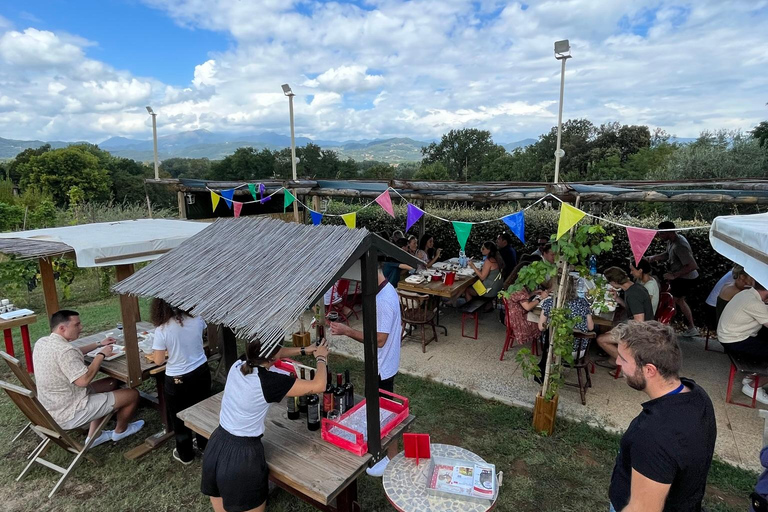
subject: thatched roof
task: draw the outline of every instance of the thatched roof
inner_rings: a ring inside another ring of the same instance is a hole
[[[0,253],[16,256],[21,259],[30,259],[45,258],[53,256],[58,256],[69,253],[74,253],[74,249],[70,246],[64,243],[52,241],[48,241],[18,238],[0,238]]]
[[[240,336],[247,338],[260,337],[264,342],[280,338],[291,329],[299,316],[321,298],[324,292],[372,246],[401,261],[415,266],[419,261],[366,229],[349,229],[343,226],[311,226],[262,217],[221,218],[173,250],[111,288],[118,293],[162,298],[174,306],[187,310],[209,322],[228,326]]]

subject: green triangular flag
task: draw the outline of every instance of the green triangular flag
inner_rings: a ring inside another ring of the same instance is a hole
[[[465,251],[465,246],[472,228],[473,223],[454,221],[452,223],[453,226],[462,251]]]
[[[248,188],[254,200],[258,201],[258,199],[256,191],[256,185],[251,183],[249,183],[248,186]]]
[[[287,207],[291,205],[295,200],[295,196],[287,189],[285,189],[284,192],[284,212],[286,211]]]

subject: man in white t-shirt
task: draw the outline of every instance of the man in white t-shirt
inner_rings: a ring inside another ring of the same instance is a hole
[[[402,329],[399,299],[397,292],[384,276],[380,269],[378,275],[379,290],[376,296],[377,330],[377,356],[379,376],[379,388],[386,391],[393,392],[394,388],[394,380],[399,368],[400,352]],[[344,324],[330,322],[331,334],[347,336],[363,344],[363,332]],[[388,449],[388,455],[366,471],[373,476],[382,476],[389,461],[398,451],[397,443],[391,443]]]

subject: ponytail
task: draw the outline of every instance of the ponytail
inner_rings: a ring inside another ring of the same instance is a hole
[[[240,369],[243,375],[250,375],[256,367],[268,362],[276,355],[280,348],[280,345],[276,345],[271,353],[267,358],[260,355],[262,347],[261,340],[257,338],[248,342],[246,345],[246,350],[244,356],[245,360]]]

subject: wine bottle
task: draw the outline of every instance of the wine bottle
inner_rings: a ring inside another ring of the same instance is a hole
[[[300,413],[298,407],[298,397],[287,397],[287,415],[289,420],[295,420],[300,418]]]
[[[347,411],[354,407],[354,401],[355,403],[354,394],[354,387],[350,380],[350,371],[345,369],[345,382],[344,386],[345,392],[345,410]]]
[[[320,428],[320,401],[318,395],[313,393],[307,396],[307,429],[314,432]],[[310,379],[314,380],[315,371],[310,369]]]
[[[327,379],[326,388],[323,394],[323,401],[322,405],[323,413],[323,417],[327,417],[329,412],[333,409],[333,398],[334,386],[332,381],[332,377],[330,369],[327,369]]]
[[[299,412],[302,413],[307,413],[307,399],[306,395],[304,395],[299,397]],[[306,380],[306,376],[305,369],[301,367],[300,372],[301,376],[301,380]]]
[[[338,372],[337,377],[337,383],[336,387],[333,392],[333,408],[338,411],[339,415],[343,414],[346,410],[345,405],[345,391],[342,380],[342,374]]]

